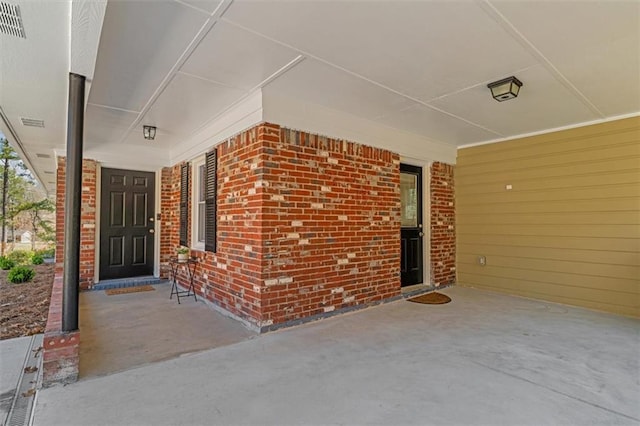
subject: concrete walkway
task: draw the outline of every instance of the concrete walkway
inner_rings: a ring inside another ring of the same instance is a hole
[[[453,286],[443,291],[454,299],[451,304],[436,306],[401,301],[265,335],[234,344],[75,384],[39,391],[34,425],[282,425],[375,424],[385,425],[424,424],[546,425],[565,424],[640,425],[640,321],[622,317]]]

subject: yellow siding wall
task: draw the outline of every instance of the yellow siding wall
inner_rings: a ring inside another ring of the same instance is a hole
[[[510,141],[459,150],[455,175],[456,200],[458,284],[634,316],[640,316],[640,117],[627,119]],[[478,265],[479,255],[486,256],[487,266]],[[512,185],[513,190],[505,190],[508,184]]]

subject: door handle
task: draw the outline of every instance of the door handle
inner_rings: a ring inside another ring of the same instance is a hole
[[[422,237],[424,236],[424,233],[423,232],[419,232],[419,236]]]

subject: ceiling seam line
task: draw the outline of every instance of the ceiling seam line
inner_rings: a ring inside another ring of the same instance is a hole
[[[190,138],[215,121],[219,117],[230,110],[234,107],[242,102],[258,90],[259,90],[274,80],[294,67],[306,58],[302,55],[298,55],[298,56],[277,70],[265,79],[249,90],[244,93],[244,95],[226,107],[221,111],[201,125],[186,137]]]
[[[247,89],[245,88],[240,87],[227,84],[214,80],[203,77],[190,73],[179,70],[175,73],[198,79],[206,82],[224,87],[233,89],[238,90],[247,91]]]
[[[297,52],[307,57],[314,59],[357,78],[374,85],[384,90],[388,91],[431,109],[442,113],[446,115],[464,122],[470,125],[500,136],[504,136],[500,133],[473,122],[433,106],[423,101],[379,83],[361,75],[321,58],[303,50],[297,48],[253,30],[232,21],[226,18],[221,18],[220,20],[235,26],[244,30]]]
[[[282,75],[289,71],[289,70],[293,68],[306,59],[306,55],[300,54],[298,56],[277,70],[258,84],[251,90],[256,90],[267,86]]]
[[[520,44],[542,63],[542,64],[554,77],[562,85],[580,99],[584,105],[601,118],[605,118],[607,116],[599,110],[579,89],[554,66],[552,62],[543,55],[512,23],[494,6],[487,0],[483,0],[478,4],[485,12]]]
[[[122,143],[126,138],[140,123],[143,117],[151,108],[160,95],[164,92],[177,73],[179,69],[189,58],[209,32],[213,28],[220,18],[234,0],[223,0],[211,17],[207,19],[198,32],[187,46],[178,59],[161,82],[142,109],[138,116],[128,128],[123,137],[119,142]]]
[[[208,140],[205,137],[204,139],[191,145],[188,149],[174,155],[172,150],[169,154],[169,165],[174,164],[180,161],[187,160],[192,157],[188,157],[190,151],[197,149],[205,142]],[[250,111],[244,115],[241,119],[243,119],[253,114],[257,111],[261,111],[263,108],[258,108],[260,109]],[[237,105],[235,102],[234,104],[225,109],[225,111],[215,116],[214,119],[219,117],[222,114]],[[212,122],[213,118],[212,120],[206,121],[208,122],[199,129],[201,129]],[[224,141],[213,142],[216,145]],[[204,148],[206,149],[199,155],[204,153],[210,146]],[[251,94],[249,94],[241,99],[245,100],[247,97]],[[230,125],[221,130],[221,131],[225,130],[232,125]]]
[[[106,105],[89,102],[87,102],[87,106],[93,106],[101,108],[109,109],[119,111],[130,113],[140,114],[141,111],[130,110],[122,108],[115,107]]]
[[[184,64],[188,58],[206,35],[215,25],[217,21],[212,19],[208,19],[182,54],[175,63],[156,89],[133,122],[128,128],[120,142],[121,144],[126,138],[140,123],[145,115],[151,108],[155,102],[166,89],[175,76],[178,68]],[[196,43],[193,42],[197,39]]]
[[[185,2],[181,0],[173,0],[174,2],[179,4],[202,13],[209,17],[211,17],[215,11],[212,13],[198,7]]]

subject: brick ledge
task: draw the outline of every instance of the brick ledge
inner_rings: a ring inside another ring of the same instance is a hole
[[[62,331],[62,308],[63,286],[62,273],[60,272],[55,275],[52,291],[47,323],[44,336],[43,347],[43,387],[49,387],[58,384],[67,384],[77,381],[79,368],[79,354],[80,332],[79,330],[68,332]]]

